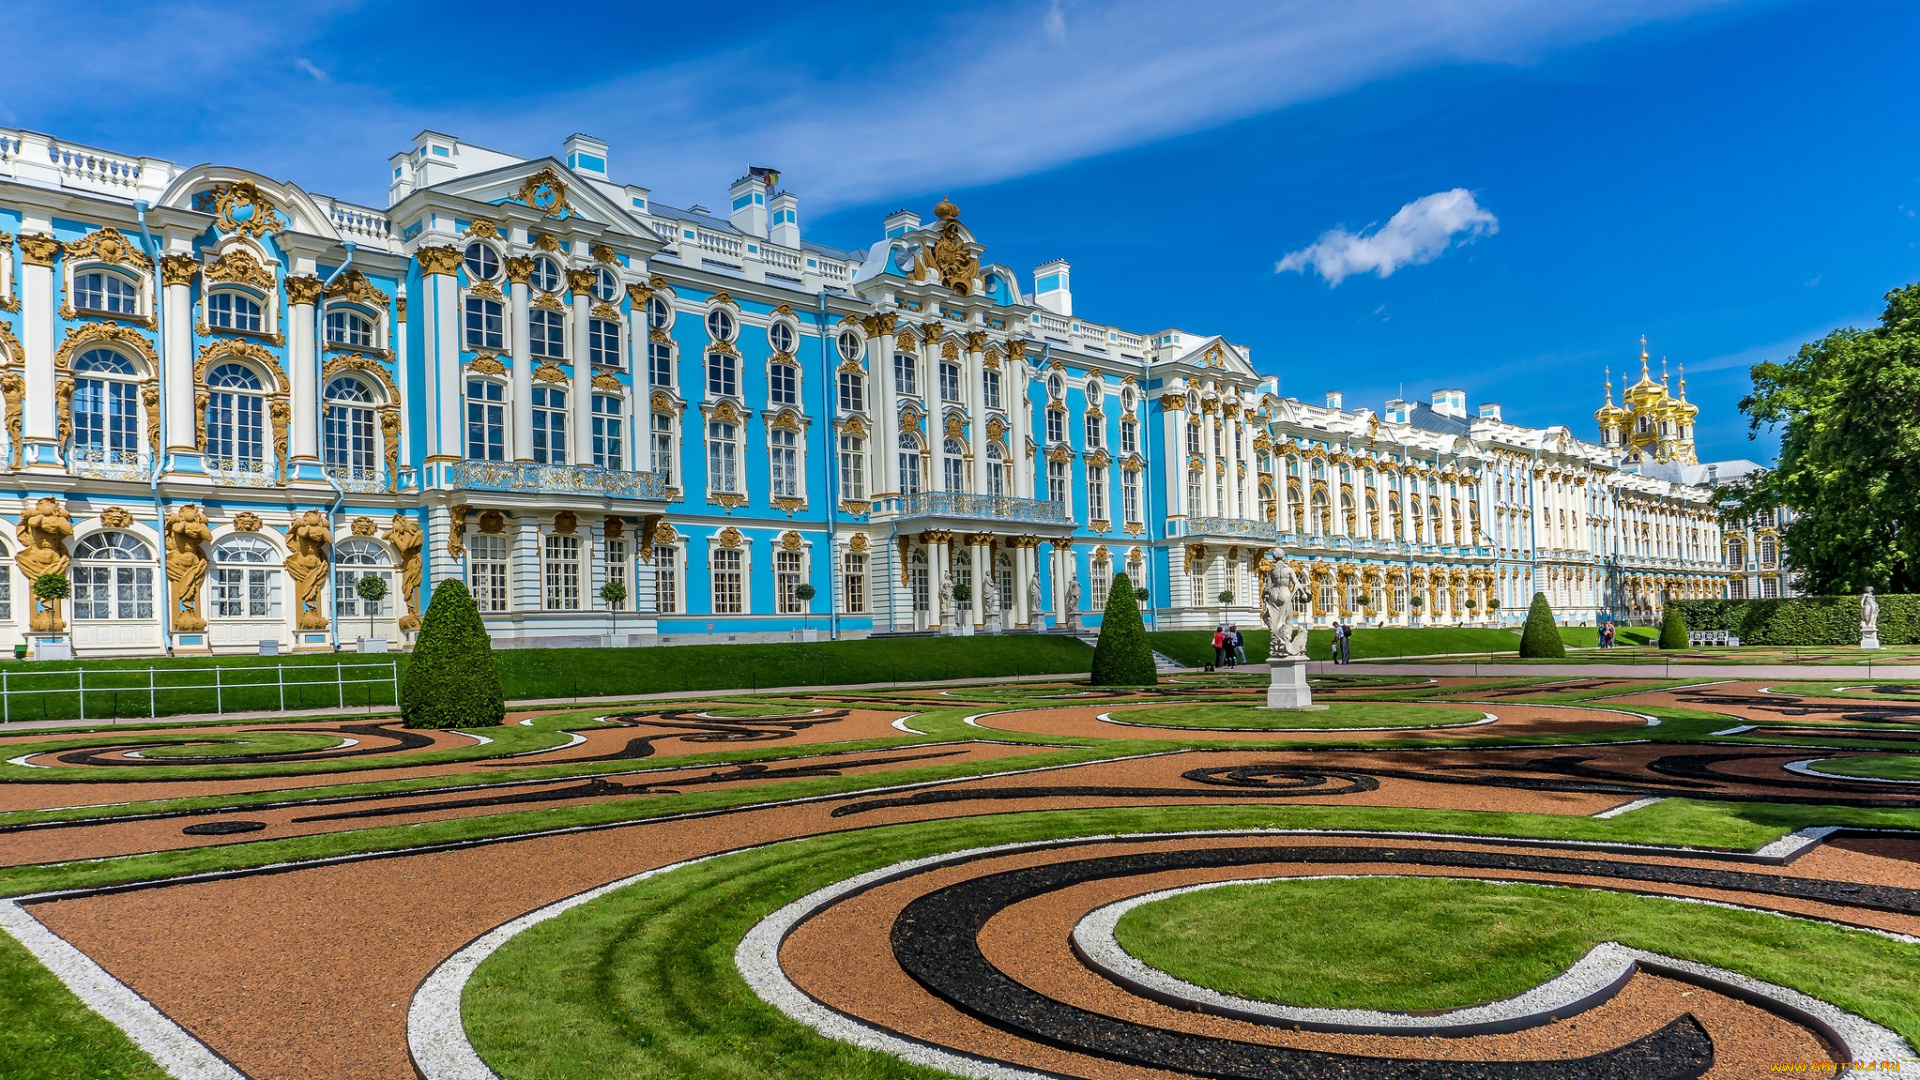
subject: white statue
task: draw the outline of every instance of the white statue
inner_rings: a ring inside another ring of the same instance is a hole
[[[953,584],[950,580],[942,579],[940,586],[940,612],[943,618],[954,618],[958,615]]]
[[[1308,630],[1297,621],[1296,612],[1304,584],[1301,578],[1283,558],[1275,558],[1263,586],[1263,617],[1270,634],[1269,659],[1288,659],[1305,656]]]
[[[1036,618],[1046,611],[1042,589],[1037,575],[1030,577],[1027,593],[1030,615]]]
[[[1080,609],[1081,587],[1080,583],[1077,578],[1070,580],[1067,587],[1065,605],[1067,612],[1076,612]]]
[[[1872,636],[1877,637],[1877,622],[1879,607],[1873,588],[1870,586],[1865,588],[1861,601],[1861,627],[1863,636]]]
[[[999,589],[995,582],[988,580],[985,584],[984,610],[985,616],[988,620],[996,620],[1000,618],[1002,611]]]

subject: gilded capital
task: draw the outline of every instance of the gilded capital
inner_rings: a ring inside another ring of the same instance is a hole
[[[166,287],[188,286],[200,268],[199,260],[192,255],[182,254],[165,255],[161,260],[163,283]]]
[[[288,277],[285,282],[290,306],[311,306],[317,304],[321,296],[323,283],[318,277],[310,276]]]
[[[568,270],[566,274],[570,288],[575,292],[581,294],[589,294],[596,284],[598,271],[591,269]]]
[[[989,339],[988,335],[982,331],[973,331],[966,334],[965,341],[967,351],[975,353],[983,352],[987,347]]]
[[[25,260],[29,265],[50,267],[61,251],[62,244],[52,237],[42,234],[29,234],[20,236],[20,242]]]
[[[459,249],[450,246],[422,247],[414,253],[424,274],[452,276],[456,274],[463,258],[462,253]]]
[[[505,272],[510,282],[520,284],[528,284],[533,268],[533,259],[525,256],[509,256],[504,261]]]
[[[633,306],[637,310],[645,307],[652,297],[653,291],[648,285],[640,283],[630,283],[626,288],[627,295]]]
[[[894,312],[887,312],[869,316],[863,323],[865,331],[869,336],[874,337],[895,334],[898,318],[898,314]]]

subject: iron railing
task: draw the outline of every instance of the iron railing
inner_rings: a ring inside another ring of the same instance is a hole
[[[597,467],[497,461],[464,460],[449,464],[446,475],[450,486],[457,489],[504,492],[584,494],[665,502],[670,496],[663,476],[653,472],[608,469]]]
[[[897,514],[902,517],[935,515],[1017,522],[1070,525],[1074,523],[1063,504],[1047,500],[998,495],[961,492],[920,492],[900,496],[894,501]]]

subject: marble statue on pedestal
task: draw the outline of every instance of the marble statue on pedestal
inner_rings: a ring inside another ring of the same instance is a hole
[[[959,622],[957,605],[953,583],[949,580],[941,580],[939,592],[942,633],[957,633]]]
[[[1877,626],[1879,606],[1873,587],[1865,587],[1861,600],[1861,619],[1860,632],[1862,648],[1875,649],[1880,647]]]
[[[1305,583],[1285,560],[1277,554],[1263,584],[1262,597],[1263,618],[1270,635],[1269,660],[1271,671],[1267,708],[1298,711],[1326,707],[1313,705],[1306,673],[1306,649],[1309,630],[1297,620],[1298,605],[1302,602]]]

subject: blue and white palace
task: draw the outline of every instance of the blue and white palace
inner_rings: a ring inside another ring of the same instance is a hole
[[[0,501],[0,631],[68,638],[79,654],[350,648],[358,638],[408,642],[435,582],[464,578],[499,646],[770,640],[809,634],[1030,631],[1098,621],[1110,579],[1123,570],[1145,589],[1148,624],[1166,628],[1258,622],[1256,574],[1281,549],[1313,583],[1313,617],[1379,624],[1490,623],[1518,619],[1536,590],[1568,621],[1652,616],[1665,596],[1721,596],[1728,579],[1714,493],[1691,483],[1693,407],[1643,371],[1623,407],[1603,408],[1599,444],[1559,427],[1521,428],[1453,389],[1377,411],[1282,398],[1241,347],[1218,335],[1124,329],[1077,316],[1065,260],[1024,273],[994,262],[951,203],[888,215],[870,244],[842,249],[804,240],[799,199],[761,169],[731,184],[727,216],[654,202],[647,188],[614,181],[606,144],[575,134],[557,158],[521,159],[428,131],[391,159],[388,207],[358,207],[240,168],[121,156],[25,131],[0,130],[0,369],[8,490]],[[31,584],[50,572],[70,578],[70,598],[35,598]]]

